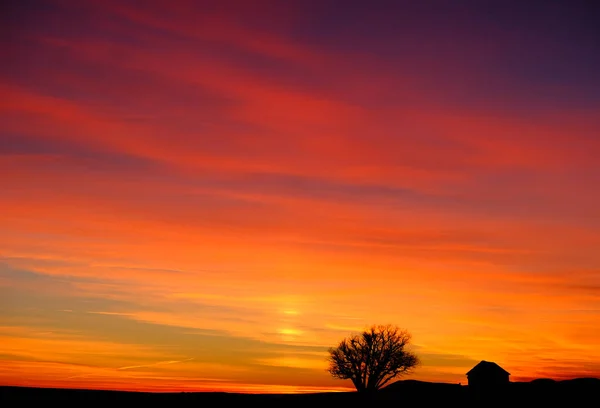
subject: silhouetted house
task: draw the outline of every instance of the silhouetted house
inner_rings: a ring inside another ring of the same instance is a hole
[[[505,370],[496,363],[483,360],[466,373],[468,381],[469,390],[478,391],[490,391],[502,389],[504,386],[508,385],[510,373]]]

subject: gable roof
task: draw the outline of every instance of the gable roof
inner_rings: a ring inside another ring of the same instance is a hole
[[[502,372],[509,375],[511,374],[494,362],[490,362],[483,360],[476,365],[468,372],[465,374],[468,376],[472,374],[488,373],[493,372]]]

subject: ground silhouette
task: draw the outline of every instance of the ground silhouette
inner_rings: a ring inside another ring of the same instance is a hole
[[[341,404],[353,406],[375,406],[380,403],[415,403],[420,406],[432,403],[442,404],[446,406],[482,406],[503,404],[508,407],[523,406],[562,405],[570,407],[594,406],[600,395],[600,378],[579,378],[571,380],[556,381],[547,379],[540,379],[529,382],[513,382],[499,394],[492,393],[477,395],[470,393],[467,385],[427,382],[412,380],[404,380],[393,383],[374,394],[365,396],[357,392],[342,392],[303,394],[254,394],[201,392],[183,393],[154,393],[40,388],[16,387],[0,387],[0,405],[7,407],[32,403],[59,404],[60,407],[85,405],[100,406],[107,404],[134,404],[138,406],[164,404],[172,407],[202,406],[206,404],[225,404],[275,406],[282,404],[297,406],[316,403],[337,406]]]

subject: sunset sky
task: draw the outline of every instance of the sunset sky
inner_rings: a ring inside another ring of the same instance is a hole
[[[466,383],[465,373],[481,360],[494,361],[511,373],[512,382],[540,378],[600,377],[600,31],[597,25],[598,6],[592,1],[244,1],[12,0],[2,6],[0,84],[0,385],[171,391],[299,392],[352,389],[352,382],[332,379],[326,371],[327,348],[371,324],[395,324],[412,332],[414,350],[423,362],[408,379]]]

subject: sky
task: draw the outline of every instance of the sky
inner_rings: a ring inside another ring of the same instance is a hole
[[[352,389],[351,381],[335,380],[327,372],[327,348],[372,324],[394,324],[409,331],[422,364],[406,378],[466,384],[466,372],[481,360],[494,361],[510,372],[512,381],[548,378],[600,377],[600,31],[595,22],[599,8],[592,1],[239,1],[21,0],[2,5],[0,96],[0,385],[163,391],[307,392]]]

